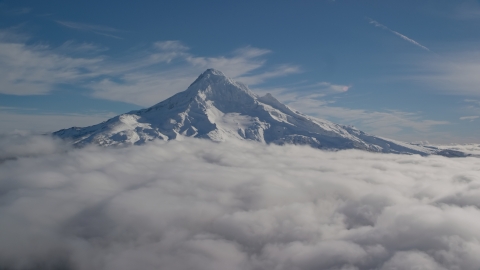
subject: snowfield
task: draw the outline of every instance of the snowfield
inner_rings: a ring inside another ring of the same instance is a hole
[[[433,155],[429,156],[376,153],[357,150],[323,151],[306,146],[286,145],[282,146],[235,140],[219,143],[185,137],[183,141],[153,141],[140,146],[121,148],[105,148],[94,146],[67,150],[64,145],[44,137],[40,139],[22,139],[24,143],[9,149],[0,166],[0,269],[173,269],[230,269],[234,270],[265,269],[289,270],[294,269],[384,269],[479,270],[480,263],[480,159],[472,157],[454,159]],[[2,152],[8,144],[0,143]]]

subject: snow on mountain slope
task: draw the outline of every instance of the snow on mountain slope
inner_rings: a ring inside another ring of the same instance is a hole
[[[82,128],[74,127],[57,131],[54,135],[71,141],[75,146],[82,146],[91,143],[104,146],[116,146],[140,144],[156,139],[167,140],[179,140],[184,136],[210,139],[216,141],[223,141],[232,139],[249,140],[265,143],[284,144],[305,144],[316,148],[333,150],[344,149],[359,149],[376,152],[393,153],[403,153],[427,155],[436,153],[440,150],[391,140],[367,134],[355,128],[336,124],[328,121],[304,115],[281,103],[269,94],[261,97],[252,92],[244,85],[227,78],[222,72],[212,69],[208,69],[202,74],[185,90],[149,108],[130,112],[117,116],[97,125]]]

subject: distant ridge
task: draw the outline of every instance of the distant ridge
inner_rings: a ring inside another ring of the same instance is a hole
[[[175,140],[183,136],[209,139],[215,141],[222,141],[234,139],[258,141],[262,143],[310,145],[315,148],[330,150],[351,149],[359,149],[374,152],[416,154],[424,155],[437,154],[449,156],[465,156],[462,152],[451,150],[444,150],[396,141],[368,134],[353,127],[341,125],[302,114],[281,103],[270,94],[259,96],[251,91],[248,87],[227,77],[220,71],[213,69],[207,69],[186,90],[148,108],[119,115],[99,124],[87,127],[74,127],[57,131],[52,135],[71,141],[76,147],[91,144],[106,146],[138,145],[155,139],[166,140]]]

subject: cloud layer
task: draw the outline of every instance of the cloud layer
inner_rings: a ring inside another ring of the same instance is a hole
[[[260,269],[413,269],[478,269],[480,265],[479,253],[480,225],[480,158],[454,159],[399,155],[374,154],[360,151],[324,152],[301,146],[272,146],[243,142],[212,143],[204,140],[188,139],[181,142],[154,142],[144,146],[114,149],[84,148],[62,153],[48,150],[46,155],[9,160],[0,165],[0,269]]]

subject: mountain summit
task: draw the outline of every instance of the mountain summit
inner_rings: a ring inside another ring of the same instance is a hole
[[[439,149],[425,147],[399,142],[370,135],[352,127],[335,124],[325,120],[307,116],[286,106],[277,100],[270,94],[259,96],[251,91],[243,84],[232,80],[216,69],[209,69],[204,72],[184,91],[146,109],[134,111],[119,115],[97,125],[82,128],[74,127],[57,131],[53,135],[70,140],[75,146],[82,146],[90,143],[107,146],[141,144],[155,139],[168,140],[178,139],[183,136],[210,139],[214,141],[223,141],[232,139],[249,140],[265,143],[284,144],[305,144],[316,148],[333,150],[342,149],[360,149],[374,152],[395,153],[405,153],[426,155],[431,154],[441,154]]]

